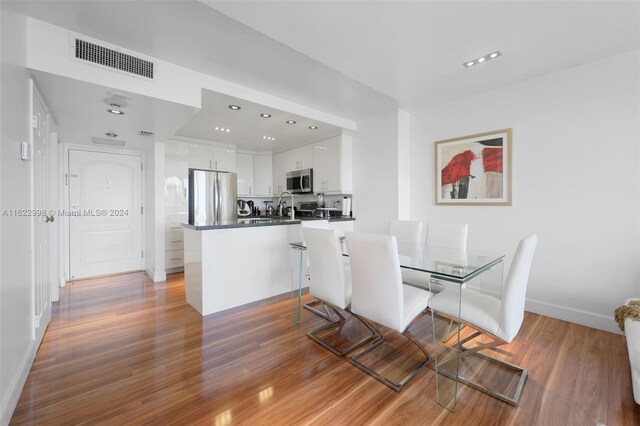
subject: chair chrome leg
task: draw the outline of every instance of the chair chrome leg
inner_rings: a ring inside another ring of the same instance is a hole
[[[514,395],[510,396],[466,378],[458,374],[458,381],[496,398],[505,402],[511,405],[518,406],[519,401],[529,370],[513,364],[479,352],[483,350],[493,350],[504,342],[492,336],[477,330],[471,335],[459,342],[458,346],[460,358],[472,355],[502,366],[514,371],[514,374],[520,374],[520,378],[517,383],[515,390]],[[477,345],[473,347],[465,347],[463,344],[472,340],[482,335],[486,335],[492,338],[490,342]],[[440,372],[446,376],[455,380],[454,375],[444,370]]]
[[[331,321],[331,322],[311,331],[307,335],[310,339],[314,341],[338,356],[341,357],[363,345],[366,343],[379,337],[379,333],[372,326],[354,314],[354,316],[366,326],[371,331],[371,335],[366,336],[342,350],[337,349],[336,347],[328,343],[316,335],[345,321],[344,316],[334,307],[323,302],[324,307],[327,311],[327,314]],[[330,311],[333,311],[340,319],[333,321]]]
[[[365,372],[383,383],[398,392],[400,392],[409,381],[418,374],[418,373],[431,359],[427,351],[408,330],[408,327],[402,334],[406,337],[419,348],[421,352],[425,355],[425,359],[418,363],[416,367],[402,379],[399,383],[395,383],[383,376],[377,372],[361,363],[357,358],[369,352],[379,346],[384,341],[384,337],[379,332],[381,339],[375,342],[361,351],[353,355],[349,358],[350,362]]]
[[[329,321],[331,321],[330,320],[329,316],[325,308],[324,312],[320,310],[315,308],[315,306],[322,304],[322,301],[318,300],[314,300],[303,305],[304,308],[321,317]]]

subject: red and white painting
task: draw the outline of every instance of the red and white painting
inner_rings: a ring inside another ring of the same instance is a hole
[[[501,130],[435,142],[436,172],[436,204],[446,204],[511,205],[510,167],[511,149],[511,129]]]

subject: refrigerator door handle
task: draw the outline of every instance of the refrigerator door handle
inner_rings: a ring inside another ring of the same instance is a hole
[[[220,220],[221,200],[220,189],[219,175],[216,173],[215,184],[215,221],[217,222],[221,221]]]

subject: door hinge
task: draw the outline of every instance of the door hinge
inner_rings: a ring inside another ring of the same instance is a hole
[[[141,162],[141,172],[143,169],[143,165]]]
[[[38,126],[38,117],[37,115],[33,115],[32,118],[32,128],[37,128]]]
[[[65,186],[68,186],[69,184],[69,175],[70,174],[66,173],[64,175],[64,182]]]
[[[144,214],[144,209],[142,205],[141,208],[141,214]]]
[[[144,250],[142,250],[141,253],[141,257],[144,258]]]
[[[36,328],[36,329],[40,327],[40,316],[38,315],[37,314],[34,318],[34,328]]]

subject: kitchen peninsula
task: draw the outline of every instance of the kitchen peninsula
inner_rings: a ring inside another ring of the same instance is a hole
[[[292,270],[289,243],[302,240],[302,228],[307,226],[312,227],[327,226],[326,220],[292,220],[263,218],[243,219],[207,225],[194,225],[184,224],[184,258],[185,288],[187,302],[203,316],[281,294],[291,291],[291,274],[297,272]],[[331,218],[328,222],[328,227],[337,231],[340,236],[353,229],[353,218]]]

